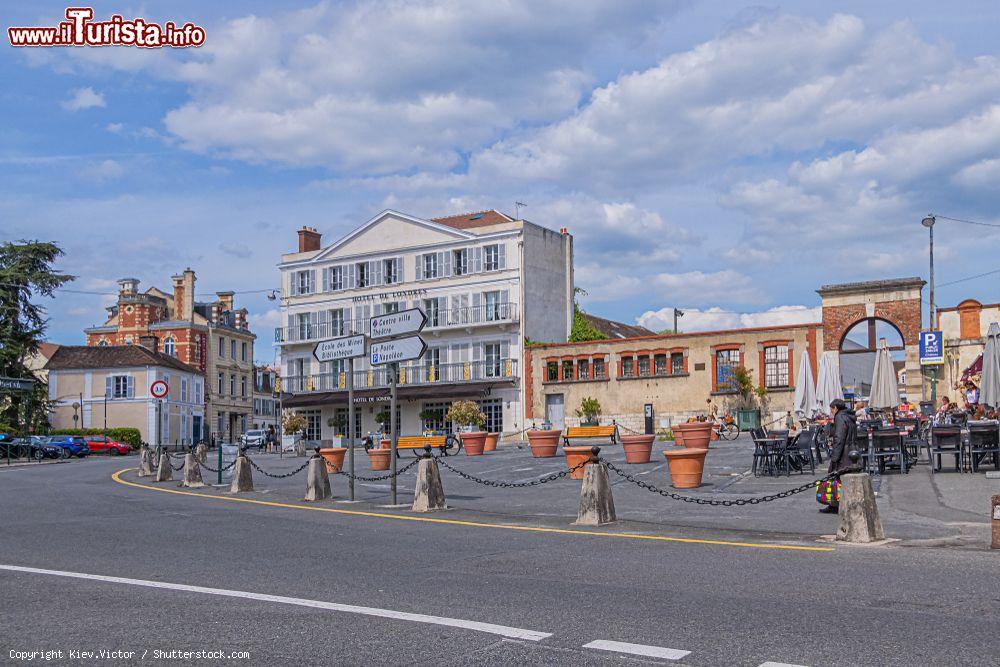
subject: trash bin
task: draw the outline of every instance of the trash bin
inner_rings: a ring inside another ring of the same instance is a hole
[[[760,410],[738,410],[736,415],[737,417],[737,425],[740,430],[743,431],[754,429],[760,426]]]

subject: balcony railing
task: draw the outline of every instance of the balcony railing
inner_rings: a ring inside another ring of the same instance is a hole
[[[487,381],[512,381],[518,377],[518,363],[514,358],[471,362],[459,362],[433,365],[425,363],[421,364],[400,365],[398,386],[419,385],[452,384]],[[282,391],[293,394],[319,392],[346,391],[346,371],[337,373],[318,373],[309,375],[291,376],[284,378]],[[379,367],[368,370],[354,372],[354,388],[359,389],[388,387],[388,376],[386,367]]]
[[[504,302],[470,307],[433,309],[426,312],[428,319],[426,329],[442,330],[440,329],[515,323],[519,321],[519,311],[516,303]],[[275,343],[293,343],[323,340],[336,337],[360,333],[368,333],[369,319],[349,319],[318,323],[304,323],[275,329]]]

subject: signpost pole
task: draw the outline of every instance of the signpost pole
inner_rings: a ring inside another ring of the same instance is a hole
[[[389,375],[390,391],[390,408],[389,425],[391,436],[391,451],[390,455],[391,475],[391,505],[397,505],[397,456],[398,434],[397,424],[395,423],[397,406],[397,364],[388,364],[387,369]]]
[[[348,358],[347,368],[348,368],[346,381],[348,394],[348,413],[347,442],[349,462],[349,501],[355,501],[355,453],[354,449],[355,443],[355,415],[354,392],[354,357]]]

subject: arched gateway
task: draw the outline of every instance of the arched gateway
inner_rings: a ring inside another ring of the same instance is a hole
[[[905,372],[905,381],[901,389],[905,388],[907,398],[915,402],[924,397],[918,350],[921,327],[921,293],[926,281],[916,277],[908,278],[827,285],[816,291],[822,297],[823,350],[840,350],[843,385],[849,390],[853,388],[860,395],[867,395],[865,389],[870,383],[875,349],[880,338],[887,339],[894,358]]]

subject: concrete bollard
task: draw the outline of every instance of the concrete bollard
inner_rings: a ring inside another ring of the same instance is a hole
[[[866,472],[842,474],[840,478],[841,497],[839,506],[840,524],[835,540],[856,543],[870,543],[884,540],[885,536],[881,522],[870,477]]]
[[[195,455],[199,463],[203,464],[207,462],[207,447],[203,442],[196,447],[195,451]]]
[[[183,480],[181,486],[189,488],[199,488],[205,486],[201,472],[200,464],[197,460],[194,454],[189,452],[185,455],[185,459],[183,473]]]
[[[598,461],[599,448],[595,447],[591,462],[584,467],[584,476],[581,489],[580,502],[577,519],[573,524],[585,526],[599,526],[617,521],[610,482],[606,465]]]
[[[169,457],[165,449],[163,450],[159,458],[155,481],[158,482],[168,481],[172,480],[172,469]]]
[[[230,488],[230,493],[253,492],[252,473],[250,463],[246,457],[244,452],[241,450],[234,464],[234,472],[232,482]]]
[[[419,512],[429,512],[447,509],[442,483],[437,462],[430,454],[430,449],[428,446],[426,455],[419,462],[413,502],[410,511]]]
[[[149,447],[144,445],[140,448],[139,457],[139,462],[138,477],[147,477],[153,475],[152,459],[153,455]]]
[[[332,494],[331,486],[325,460],[318,456],[318,454],[309,461],[307,472],[307,490],[304,501],[316,501],[329,498]]]
[[[991,512],[992,536],[991,549],[1000,549],[1000,495],[993,495],[991,501]]]

